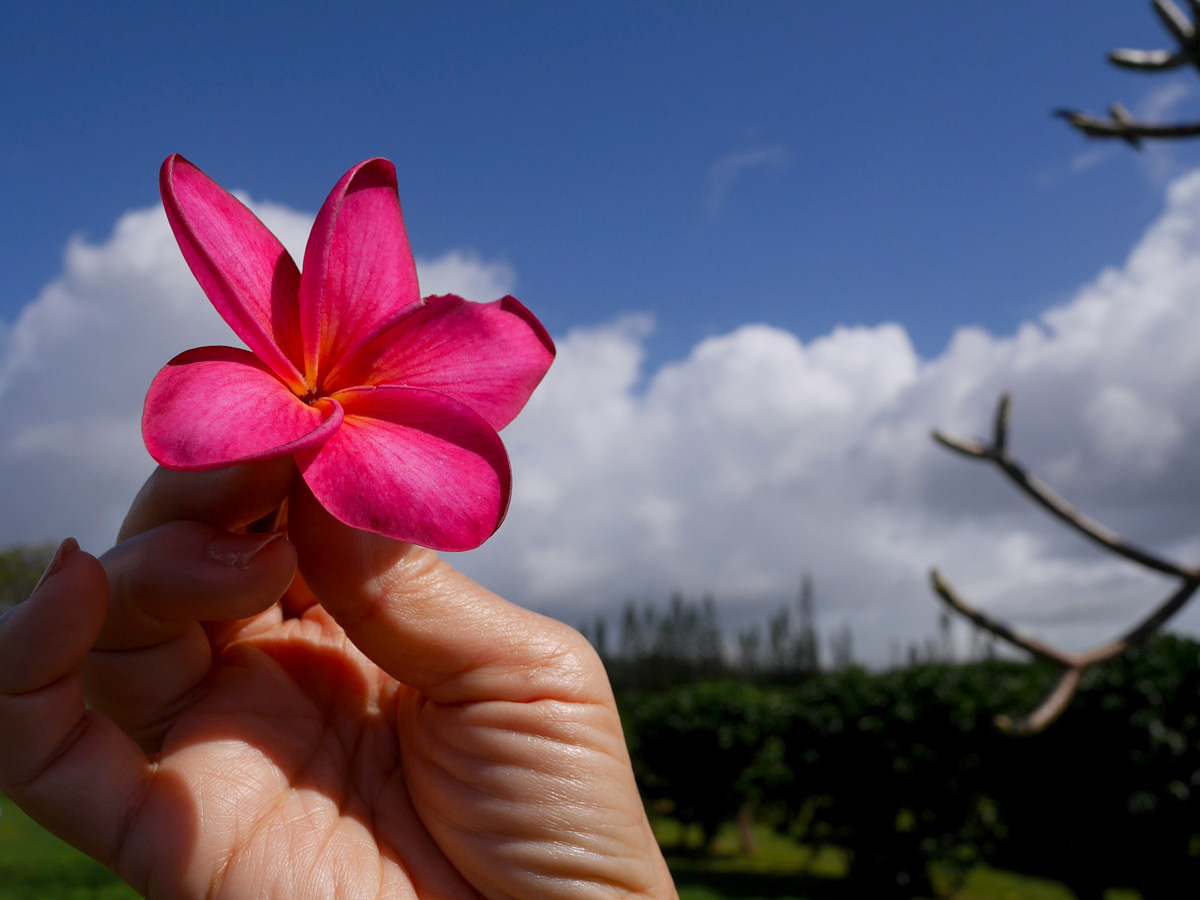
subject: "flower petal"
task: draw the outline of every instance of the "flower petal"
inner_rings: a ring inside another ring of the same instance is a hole
[[[309,488],[331,514],[350,526],[439,550],[466,550],[480,545],[497,530],[507,509],[511,487],[511,473],[506,452],[495,430],[478,414],[452,398],[427,390],[384,387],[341,391],[335,397],[345,409],[345,421],[326,443],[297,454],[297,462]]]
[[[279,241],[248,208],[184,158],[176,154],[166,158],[160,171],[160,189],[167,217],[189,267],[214,307],[246,345],[298,394],[307,390],[298,367],[303,358],[297,302],[300,274],[293,260]]]
[[[523,407],[555,358],[555,346],[542,324],[515,298],[509,297],[483,305],[451,295],[426,298],[424,306],[392,327],[331,373],[326,382],[332,391],[335,385],[399,385],[432,389],[456,398],[478,412],[497,430],[504,428]]]
[[[383,159],[370,159],[355,166],[338,182],[319,212],[306,247],[299,294],[300,313],[306,377],[320,391],[320,380],[332,363],[363,345],[420,301],[416,270],[402,219],[393,164]]]
[[[157,374],[147,394],[142,420],[143,439],[153,459],[170,468],[187,470],[204,469],[290,454],[322,443],[336,432],[344,417],[339,403],[327,398],[310,407],[293,394],[264,363],[245,350],[225,347],[201,347],[178,355]]]

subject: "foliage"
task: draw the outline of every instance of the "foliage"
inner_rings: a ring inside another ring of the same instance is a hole
[[[610,622],[602,616],[580,626],[580,631],[594,644],[616,689],[658,690],[705,680],[736,678],[763,684],[797,684],[818,671],[821,657],[819,636],[816,629],[812,580],[804,577],[795,609],[783,604],[762,623],[753,624],[736,634],[736,658],[727,657],[714,596],[705,594],[699,601],[688,600],[680,591],[673,594],[665,611],[653,605],[627,601],[617,621],[618,635],[615,647],[609,642]],[[853,663],[852,634],[845,625],[830,637],[830,652],[836,669]]]
[[[988,780],[1008,834],[991,856],[1005,865],[1034,873],[1052,874],[1071,884],[1082,900],[1097,898],[1106,885],[1136,887],[1147,899],[1179,896],[1179,887],[1200,881],[1200,734],[1200,645],[1175,636],[1161,636],[1088,674],[1082,690],[1059,724],[1034,740],[1012,742],[1003,764],[992,764]]]
[[[1095,669],[1064,718],[1043,735],[1027,738],[1007,736],[991,725],[995,714],[1028,710],[1051,684],[1055,673],[1047,667],[992,660],[963,666],[930,665],[873,674],[857,668],[821,675],[789,688],[725,681],[684,685],[667,691],[627,693],[620,697],[636,768],[650,806],[697,825],[708,838],[747,807],[813,846],[836,845],[850,854],[849,884],[864,897],[932,896],[931,870],[954,882],[982,862],[1065,882],[1084,900],[1098,900],[1109,887],[1135,888],[1148,900],[1177,896],[1177,887],[1200,879],[1200,681],[1200,644],[1178,637],[1161,635],[1139,649]]]
[[[988,761],[1003,758],[1008,739],[991,728],[994,713],[1031,704],[1045,689],[1053,674],[1042,667],[992,661],[968,666],[928,665],[876,674],[854,669],[805,686],[797,699],[798,714],[788,726],[786,764],[797,773],[789,802],[794,809],[819,798],[811,829],[816,837],[840,844],[853,851],[856,877],[878,896],[929,894],[928,863],[966,868],[991,846],[996,828],[995,805],[987,783]]]
[[[660,688],[704,678],[721,677],[727,669],[722,650],[714,600],[708,595],[698,603],[689,602],[679,593],[674,593],[664,613],[649,604],[640,608],[630,600],[625,606],[621,615],[619,643],[616,654],[609,654],[606,638],[606,622],[598,618],[592,627],[590,637],[600,653],[615,684],[648,688]]]
[[[56,548],[55,544],[13,546],[0,551],[0,612],[24,601],[32,591],[52,557]]]
[[[699,825],[706,842],[712,839],[721,823],[735,817],[744,803],[764,800],[766,792],[779,788],[789,775],[782,766],[780,736],[790,713],[787,696],[779,689],[767,689],[745,682],[699,683],[669,692],[647,693],[628,697],[621,707],[626,711],[625,730],[638,777],[648,801],[667,805],[673,816]]]

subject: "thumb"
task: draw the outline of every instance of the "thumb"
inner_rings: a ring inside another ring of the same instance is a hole
[[[493,700],[524,702],[542,699],[612,703],[612,694],[601,662],[584,637],[567,625],[509,603],[455,570],[430,550],[351,528],[328,513],[299,479],[289,499],[288,534],[297,549],[300,571],[310,589],[351,640],[368,657],[398,681],[416,689],[435,702],[453,704]]]
[[[103,626],[108,602],[107,576],[101,564],[70,539],[63,542],[33,595],[0,623],[0,789],[37,821],[64,840],[115,869],[119,859],[120,844],[147,793],[149,768],[144,753],[108,719],[85,708],[82,687],[77,671]]]

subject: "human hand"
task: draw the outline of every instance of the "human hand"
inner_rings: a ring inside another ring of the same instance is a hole
[[[671,879],[650,831],[633,779],[612,694],[598,657],[576,631],[499,599],[421,548],[350,529],[330,517],[295,476],[290,459],[201,473],[156,472],[133,505],[118,544],[99,561],[70,545],[28,602],[0,623],[0,788],[48,829],[106,864],[148,898],[501,898],[674,897]],[[288,494],[289,539],[235,533],[275,509]]]

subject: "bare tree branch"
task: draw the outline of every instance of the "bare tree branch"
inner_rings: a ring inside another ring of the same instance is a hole
[[[997,724],[1007,731],[1029,734],[1044,729],[1066,710],[1087,667],[1120,654],[1156,632],[1189,601],[1200,587],[1200,567],[1182,565],[1138,547],[1074,508],[1009,454],[1007,444],[1009,425],[1010,397],[1005,393],[997,406],[991,443],[965,440],[934,431],[932,437],[945,447],[961,455],[993,463],[1005,476],[1048,512],[1105,550],[1153,571],[1177,578],[1178,586],[1155,610],[1122,636],[1082,654],[1072,654],[1018,632],[967,603],[936,568],[930,573],[934,590],[948,606],[980,627],[1013,645],[1062,668],[1063,673],[1057,685],[1033,712],[1022,718],[997,717]],[[1166,71],[1189,65],[1200,71],[1200,0],[1187,0],[1187,14],[1172,0],[1152,0],[1154,12],[1177,46],[1176,50],[1118,49],[1108,54],[1111,62],[1120,67],[1142,71]],[[1088,138],[1121,139],[1139,150],[1145,139],[1170,139],[1200,136],[1200,121],[1166,124],[1140,122],[1120,103],[1112,103],[1107,118],[1072,109],[1054,110]]]
[[[1107,120],[1073,110],[1056,110],[1055,114],[1066,119],[1075,127],[1087,136],[1097,138],[1119,138],[1139,149],[1142,138],[1157,139],[1167,139],[1200,136],[1200,122],[1195,122],[1170,125],[1159,125],[1137,122],[1124,113]],[[1114,104],[1114,108],[1120,109],[1119,104]]]
[[[1184,580],[1173,594],[1141,622],[1114,643],[1120,645],[1120,650],[1109,655],[1116,655],[1129,647],[1142,643],[1150,636],[1157,631],[1186,604],[1200,587],[1200,581],[1193,578]],[[1083,658],[1088,665],[1095,661],[1088,655]],[[1099,648],[1094,654],[1107,648]]]
[[[1176,68],[1190,61],[1186,55],[1179,52],[1173,53],[1166,50],[1152,50],[1121,49],[1112,51],[1109,55],[1109,60],[1116,65],[1126,68],[1140,70],[1168,70]]]
[[[931,570],[932,588],[950,608],[982,629],[1027,652],[1062,668],[1064,673],[1058,684],[1033,713],[1018,720],[1001,715],[996,721],[998,726],[1013,733],[1030,734],[1044,729],[1061,715],[1073,697],[1083,671],[1090,666],[1123,653],[1131,647],[1143,642],[1159,629],[1187,603],[1200,587],[1200,568],[1183,565],[1143,550],[1078,511],[1022,466],[1007,450],[1011,399],[1007,392],[1000,397],[994,419],[992,443],[964,440],[933,431],[934,439],[947,448],[965,456],[991,462],[1032,499],[1057,518],[1108,551],[1149,569],[1179,579],[1179,586],[1144,619],[1123,635],[1083,653],[1071,653],[1020,633],[976,608],[963,599],[939,570]]]
[[[931,583],[936,593],[945,601],[948,606],[984,630],[997,636],[1011,644],[1027,651],[1037,657],[1064,667],[1071,667],[1077,663],[1072,656],[1034,638],[1019,633],[971,605],[961,597],[941,572],[936,568],[930,571]]]
[[[1187,0],[1191,18],[1170,0],[1153,0],[1154,11],[1180,47],[1177,51],[1124,49],[1114,50],[1109,55],[1110,62],[1120,67],[1142,71],[1165,71],[1189,64],[1200,70],[1200,32],[1195,25],[1200,19],[1200,0]],[[1110,106],[1108,119],[1073,109],[1057,109],[1054,114],[1065,119],[1084,135],[1094,138],[1119,138],[1139,149],[1142,139],[1174,139],[1200,135],[1200,122],[1161,124],[1138,122],[1121,104],[1115,103]]]
[[[1036,476],[1029,474],[1021,464],[1006,451],[1004,444],[1007,433],[1007,421],[1012,400],[1005,393],[999,401],[996,416],[995,434],[999,440],[990,445],[953,438],[935,430],[932,437],[944,446],[964,455],[992,462],[1033,500],[1062,521],[1105,549],[1154,571],[1185,579],[1200,579],[1200,569],[1184,566],[1151,553],[1134,545],[1114,532],[1076,510]]]
[[[1077,667],[1066,669],[1055,687],[1035,710],[1026,716],[1015,719],[1003,715],[997,716],[995,721],[998,728],[1013,734],[1024,735],[1035,734],[1043,730],[1059,718],[1069,705],[1078,688],[1083,670]]]
[[[1153,8],[1166,29],[1170,32],[1180,46],[1185,50],[1194,43],[1194,30],[1192,22],[1187,17],[1171,0],[1153,0]]]

